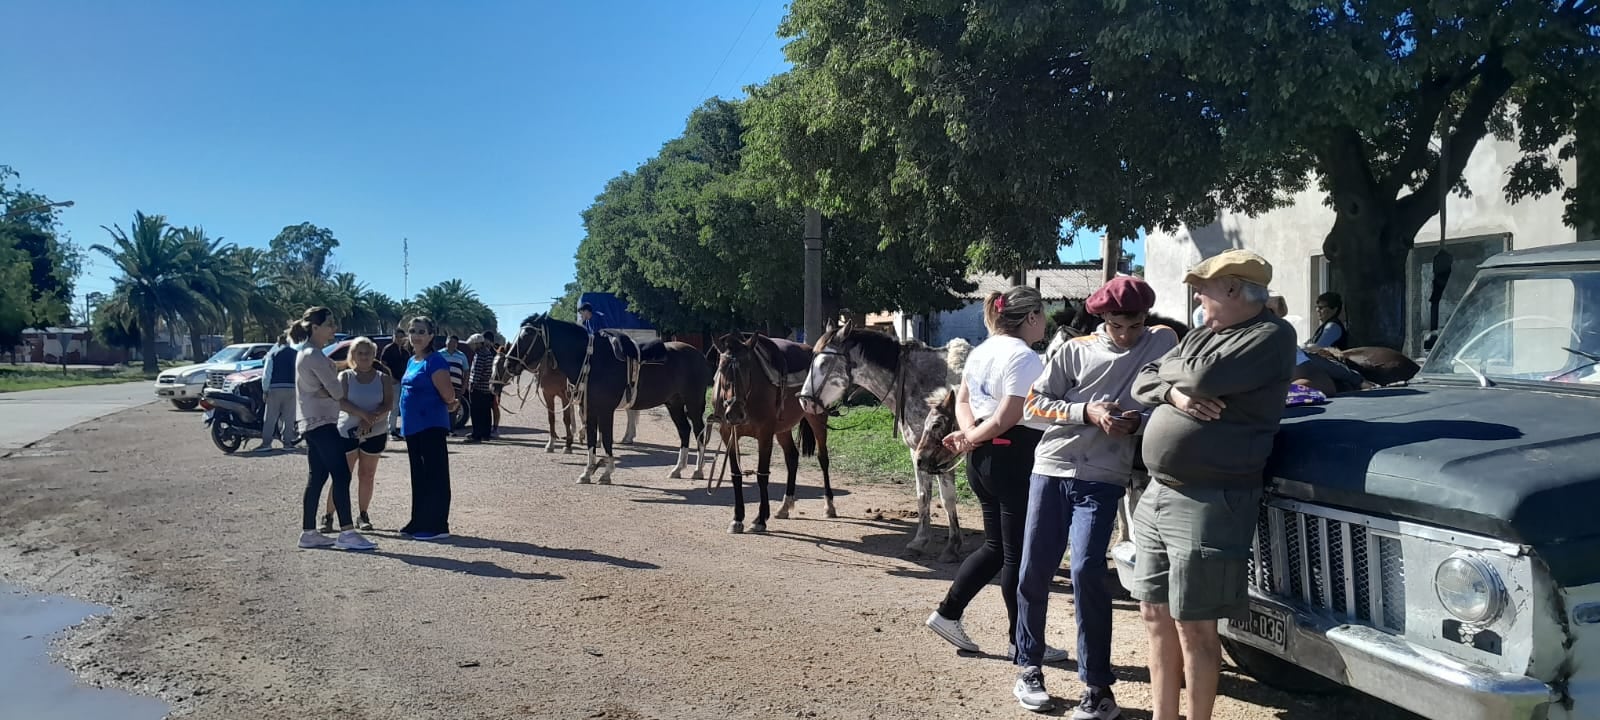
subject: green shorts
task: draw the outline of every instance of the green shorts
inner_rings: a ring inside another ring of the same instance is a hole
[[[1263,494],[1262,488],[1241,489],[1173,488],[1153,480],[1139,499],[1130,523],[1136,550],[1134,574],[1125,585],[1135,598],[1152,604],[1167,604],[1173,618],[1186,622],[1241,617],[1248,611],[1247,567]]]

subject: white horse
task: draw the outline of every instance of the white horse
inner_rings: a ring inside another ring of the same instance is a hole
[[[953,385],[960,383],[961,372],[972,346],[960,338],[938,349],[916,341],[902,343],[884,333],[868,330],[855,330],[848,321],[842,327],[827,330],[815,345],[813,362],[798,397],[808,413],[820,413],[842,401],[851,385],[860,386],[875,396],[895,415],[895,428],[912,454],[919,510],[917,531],[907,549],[922,554],[930,541],[931,487],[934,477],[938,478],[941,499],[947,516],[949,536],[939,561],[952,562],[960,557],[961,535],[957,514],[957,497],[953,466],[929,470],[917,465],[916,451],[930,408],[947,398]]]

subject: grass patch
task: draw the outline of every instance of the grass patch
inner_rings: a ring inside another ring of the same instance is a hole
[[[894,417],[886,407],[845,407],[840,416],[829,418],[828,446],[831,467],[848,473],[866,481],[905,484],[913,482],[915,478],[909,452],[894,428]],[[964,464],[956,468],[956,480],[959,499],[972,502],[975,498],[966,483]],[[933,488],[936,505],[938,488]]]
[[[69,369],[64,371],[58,366],[27,365],[23,366],[0,366],[0,393],[90,385],[113,384],[151,379],[138,367],[115,366],[99,369]]]

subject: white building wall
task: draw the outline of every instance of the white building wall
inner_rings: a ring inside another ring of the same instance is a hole
[[[1232,248],[1244,248],[1259,253],[1274,266],[1273,291],[1284,296],[1300,338],[1308,338],[1310,311],[1320,280],[1314,259],[1322,254],[1322,244],[1336,217],[1324,203],[1325,194],[1315,188],[1295,195],[1293,205],[1254,217],[1225,212],[1216,223],[1198,228],[1183,227],[1171,234],[1155,231],[1146,238],[1146,278],[1157,291],[1156,312],[1187,319],[1192,301],[1181,281],[1186,269],[1203,259]],[[1469,198],[1451,196],[1447,203],[1448,238],[1454,239],[1509,232],[1511,249],[1523,249],[1577,241],[1580,232],[1561,223],[1564,206],[1559,192],[1515,205],[1507,201],[1502,190],[1506,172],[1520,155],[1514,142],[1486,141],[1478,144],[1464,172],[1474,196]],[[1416,236],[1417,244],[1436,243],[1439,238],[1437,217]],[[1562,169],[1563,178],[1570,185],[1576,182],[1576,166],[1569,161]]]

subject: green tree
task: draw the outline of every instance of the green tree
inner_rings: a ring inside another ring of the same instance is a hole
[[[192,359],[201,363],[207,356],[202,343],[203,335],[221,331],[227,323],[227,309],[244,307],[248,291],[237,264],[231,256],[238,248],[224,242],[222,238],[211,239],[202,227],[175,228],[172,235],[181,246],[186,262],[179,272],[180,278],[201,301],[178,311],[189,333]]]
[[[1190,76],[1208,101],[1236,106],[1248,122],[1229,122],[1227,153],[1267,166],[1293,170],[1281,189],[1294,192],[1316,183],[1327,192],[1336,220],[1323,245],[1337,284],[1344,292],[1352,330],[1363,342],[1399,347],[1405,338],[1406,259],[1418,231],[1438,214],[1444,188],[1464,196],[1475,191],[1500,191],[1513,201],[1565,189],[1566,221],[1575,226],[1600,218],[1600,169],[1579,162],[1577,186],[1566,186],[1558,164],[1600,144],[1600,4],[1589,0],[1472,0],[1424,4],[1397,1],[1170,4],[1143,0],[1079,0],[1069,5],[1102,10],[1094,52],[1097,74],[1116,84],[1155,66]],[[1519,153],[1500,188],[1468,188],[1462,177],[1469,158],[1484,138],[1516,140]],[[1441,161],[1436,141],[1442,134],[1448,155]]]
[[[258,333],[256,337],[275,339],[287,325],[289,312],[283,303],[283,296],[279,289],[280,277],[276,274],[268,253],[260,248],[242,247],[234,251],[230,256],[233,266],[232,271],[237,277],[243,294],[241,303],[231,308],[228,314],[234,343],[246,342],[247,328],[253,327]]]
[[[376,320],[375,331],[380,334],[392,332],[404,318],[403,306],[399,302],[387,295],[377,291],[370,290],[365,293],[362,301],[365,306],[371,310]]]
[[[408,305],[408,314],[418,314],[430,317],[437,325],[441,335],[455,334],[464,338],[487,329],[493,330],[497,325],[495,313],[482,302],[475,291],[459,279],[451,279],[423,289]]]
[[[155,345],[158,318],[166,321],[170,327],[176,325],[178,318],[194,312],[196,307],[205,305],[207,301],[191,287],[186,271],[191,265],[190,246],[181,241],[162,215],[147,215],[136,211],[129,230],[102,226],[111,237],[111,245],[95,244],[91,249],[109,259],[121,273],[115,280],[114,296],[121,297],[134,314],[140,333],[144,372],[153,375],[159,368]]]
[[[286,227],[270,241],[270,252],[272,257],[286,273],[298,273],[322,278],[327,273],[327,264],[334,250],[340,244],[329,229],[316,226],[308,221]]]
[[[0,290],[6,297],[5,320],[0,321],[0,346],[10,347],[21,341],[20,331],[25,328],[70,324],[74,284],[81,271],[81,251],[58,233],[59,208],[52,207],[50,198],[12,184],[20,176],[8,166],[0,165],[0,247],[20,254],[5,252],[7,267],[0,277],[13,284]],[[28,268],[27,277],[18,276],[11,265],[18,257],[26,258]]]

